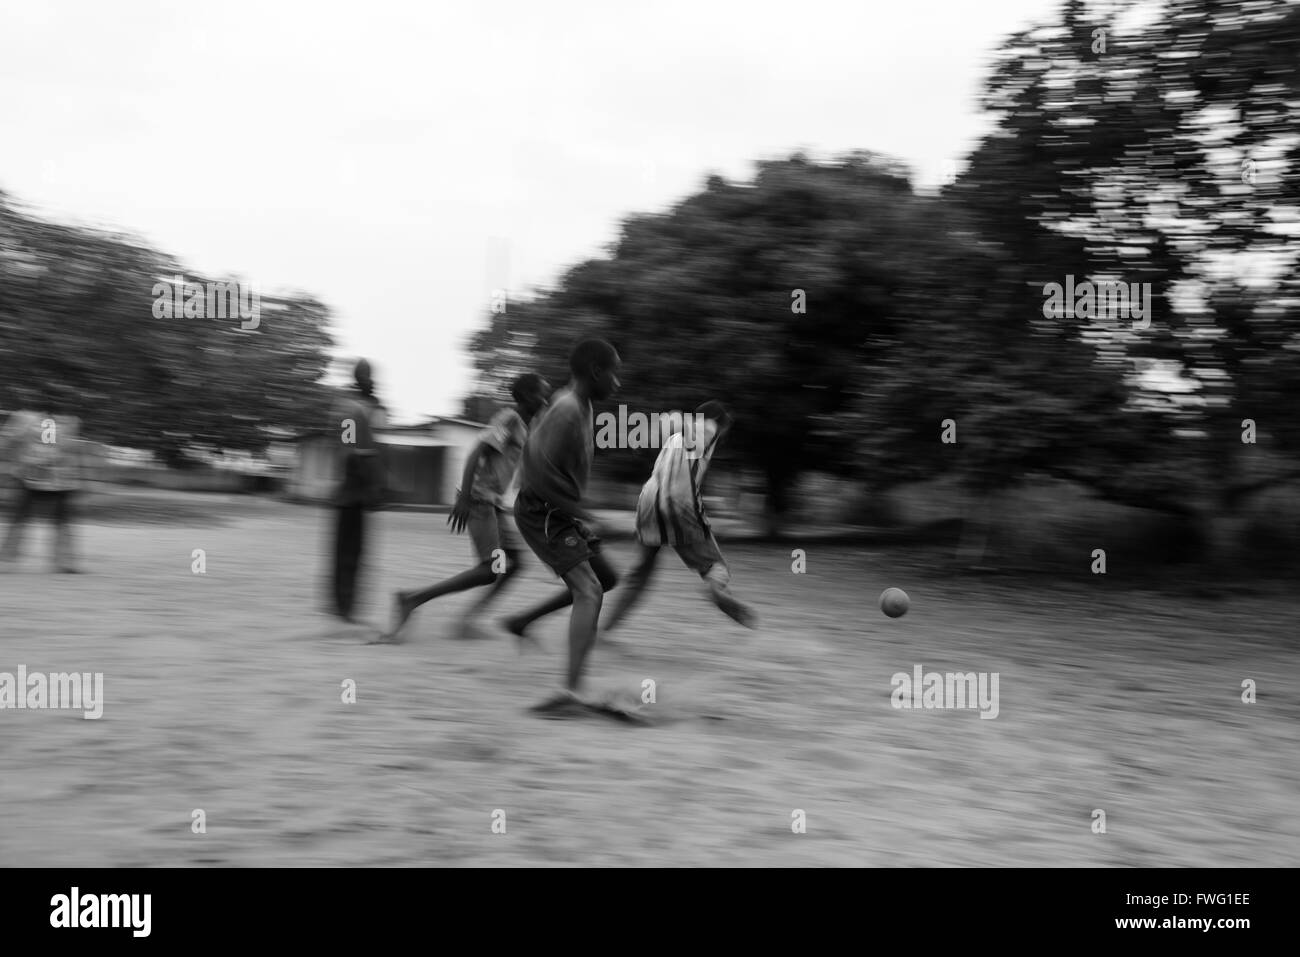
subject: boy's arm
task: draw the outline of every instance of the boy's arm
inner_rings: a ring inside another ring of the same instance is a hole
[[[486,446],[482,440],[478,440],[467,456],[461,478],[461,482],[458,491],[458,499],[463,498],[468,500],[472,491],[472,486],[480,461],[484,454]]]
[[[687,453],[687,460],[690,474],[696,517],[707,529],[708,521],[704,507],[703,489],[705,478],[717,441],[716,436],[700,454]]]
[[[358,405],[346,397],[340,397],[331,408],[327,432],[333,438],[332,445],[337,477],[335,504],[349,506],[363,503],[365,482],[363,456],[359,455],[359,442],[364,436],[365,423],[360,420]],[[350,431],[352,442],[343,441]],[[351,419],[351,428],[346,424]]]
[[[354,406],[346,400],[340,400],[331,408],[331,420],[329,426],[329,433],[333,435],[337,444],[339,458],[344,461],[355,452],[355,437],[359,427],[356,423],[356,411]],[[352,420],[353,444],[342,440],[348,429],[345,424],[348,420]]]
[[[470,506],[473,482],[476,475],[479,463],[486,449],[485,444],[480,438],[467,456],[455,502],[449,515],[448,523],[454,533],[458,534],[464,531],[470,515]]]
[[[478,467],[484,455],[503,454],[509,437],[502,416],[499,412],[480,433],[466,460],[462,475],[459,494],[468,501],[471,494]]]

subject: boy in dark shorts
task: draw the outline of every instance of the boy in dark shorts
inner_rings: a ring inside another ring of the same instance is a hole
[[[518,571],[523,550],[510,512],[519,462],[532,420],[546,404],[551,390],[548,382],[535,373],[518,376],[510,386],[515,405],[495,414],[466,460],[460,490],[447,522],[454,533],[468,531],[478,562],[472,569],[416,592],[398,591],[394,597],[394,624],[386,639],[397,642],[403,626],[416,609],[435,598],[483,586],[491,586],[483,597],[467,611],[462,629],[468,635],[473,619],[496,598]]]
[[[514,513],[520,534],[539,559],[564,581],[567,591],[532,610],[505,620],[503,626],[522,639],[526,628],[539,617],[573,604],[569,633],[569,657],[564,692],[535,710],[560,713],[582,703],[576,698],[585,664],[594,643],[603,594],[617,584],[617,574],[602,554],[593,517],[581,506],[594,451],[593,401],[610,397],[618,390],[621,361],[613,346],[603,340],[590,339],[577,343],[570,356],[571,382],[557,394],[533,426],[522,454]]]
[[[704,512],[702,493],[703,479],[716,448],[731,426],[731,416],[720,402],[708,401],[683,422],[683,431],[675,433],[665,442],[638,500],[636,532],[642,554],[604,628],[607,632],[617,626],[645,591],[661,548],[671,545],[686,565],[700,575],[714,604],[732,619],[748,628],[756,628],[756,617],[750,608],[736,599],[729,590],[730,574]]]

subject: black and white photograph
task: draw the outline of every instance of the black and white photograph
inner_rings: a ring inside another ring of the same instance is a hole
[[[368,870],[572,868],[1161,871],[1068,905],[1113,939],[1171,929],[1231,948],[1252,940],[1251,874],[1300,862],[1300,3],[1295,0],[980,0],[745,2],[158,0],[0,0],[0,877],[40,868],[56,889],[3,924],[140,939],[190,919],[145,891],[206,871],[224,888],[278,869]]]

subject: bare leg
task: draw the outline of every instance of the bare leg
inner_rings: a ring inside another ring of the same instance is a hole
[[[69,491],[55,493],[54,504],[54,519],[56,527],[54,558],[56,568],[63,573],[76,573],[78,570],[74,553],[73,533],[71,527],[72,507],[71,500],[74,493]]]
[[[715,564],[703,578],[711,601],[725,614],[746,628],[753,629],[757,628],[757,617],[750,607],[736,599],[729,589],[729,574],[723,564]]]
[[[11,522],[3,545],[0,549],[0,561],[12,561],[18,558],[26,524],[31,513],[34,494],[28,486],[20,484],[15,491],[15,501]]]
[[[589,563],[584,562],[566,574],[564,580],[571,593],[573,606],[569,630],[569,659],[565,687],[575,694],[579,689],[587,658],[595,642],[597,624],[603,600],[604,590],[595,572]]]
[[[642,596],[652,576],[659,550],[658,546],[642,545],[638,563],[630,573],[615,605],[603,626],[605,631],[613,630],[623,619]]]
[[[519,638],[524,638],[526,629],[535,621],[545,616],[569,606],[573,603],[573,596],[567,589],[562,594],[558,594],[527,611],[502,619],[501,625]]]
[[[441,582],[421,590],[410,592],[399,592],[412,611],[430,601],[442,596],[497,583],[499,578],[504,576],[498,576],[492,571],[491,562],[483,562],[476,566]]]
[[[710,533],[705,541],[681,544],[674,546],[684,563],[698,573],[706,586],[708,597],[723,613],[747,628],[754,629],[757,625],[757,618],[752,610],[733,596],[729,589],[730,572],[714,537]]]
[[[497,599],[506,586],[514,579],[521,567],[521,560],[520,553],[515,551],[505,551],[505,571],[495,576],[495,580],[487,591],[466,613],[467,618],[477,617],[492,602]]]
[[[347,621],[352,622],[358,573],[364,541],[365,515],[360,505],[349,505],[336,508],[336,523],[334,581],[335,612]]]
[[[529,610],[503,619],[502,624],[507,630],[521,638],[525,637],[525,630],[534,622],[542,617],[569,606],[574,603],[574,596],[571,588],[561,593]],[[616,586],[619,579],[617,573],[601,553],[597,552],[583,565],[589,567],[595,575],[601,587],[602,593],[610,590]],[[567,586],[567,575],[565,579]]]
[[[415,610],[424,604],[439,597],[495,583],[499,584],[498,577],[492,570],[492,561],[487,561],[444,581],[415,592],[397,592],[394,597],[394,624],[389,635],[395,637]]]

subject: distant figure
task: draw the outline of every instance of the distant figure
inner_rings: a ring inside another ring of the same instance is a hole
[[[618,580],[614,569],[602,555],[592,516],[581,505],[594,452],[593,399],[606,399],[618,390],[621,360],[613,346],[603,340],[591,339],[577,343],[570,357],[571,380],[537,419],[523,449],[514,514],[520,533],[533,552],[564,581],[567,591],[531,610],[502,622],[513,633],[523,639],[527,628],[534,620],[571,604],[568,666],[564,691],[535,710],[560,716],[583,712],[587,707],[577,696],[585,663],[593,646],[604,593],[614,587]]]
[[[386,417],[383,407],[375,396],[370,366],[367,360],[360,359],[354,369],[355,385],[335,408],[330,427],[340,438],[342,479],[335,496],[336,522],[333,579],[334,613],[348,622],[355,622],[356,589],[364,545],[365,512],[382,504],[386,483],[375,433],[386,426]]]
[[[547,402],[552,388],[543,377],[530,372],[516,378],[510,389],[516,404],[495,414],[467,458],[457,499],[447,521],[455,534],[468,530],[478,563],[471,569],[417,592],[396,592],[394,599],[394,623],[387,639],[398,641],[401,629],[415,609],[436,598],[482,586],[491,586],[485,595],[466,613],[463,626],[465,630],[518,572],[523,549],[511,512],[516,491],[517,470],[530,424]]]
[[[12,520],[0,553],[0,568],[18,559],[26,523],[37,505],[49,508],[55,526],[54,565],[59,572],[74,573],[79,571],[74,558],[71,524],[74,494],[81,489],[84,479],[84,455],[79,421],[76,417],[20,410],[11,415],[0,435],[0,461],[6,462],[17,487]]]
[[[714,604],[732,619],[750,629],[757,625],[753,611],[734,597],[729,590],[730,573],[713,534],[703,506],[702,488],[706,471],[718,445],[729,430],[733,419],[723,405],[715,400],[700,405],[695,416],[685,418],[683,431],[672,435],[664,445],[639,496],[636,517],[636,535],[641,551],[639,562],[629,576],[616,605],[604,625],[606,632],[616,627],[642,595],[649,582],[661,547],[671,545],[685,564],[702,577]],[[697,421],[702,423],[703,434],[694,434]]]

